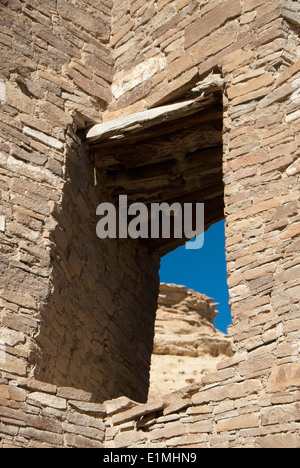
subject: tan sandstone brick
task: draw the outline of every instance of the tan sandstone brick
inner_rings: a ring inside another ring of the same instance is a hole
[[[235,417],[229,419],[221,420],[217,422],[217,431],[220,432],[226,432],[234,430],[238,430],[242,429],[259,427],[260,419],[259,414],[246,414],[248,415],[243,415]]]
[[[227,89],[227,92],[229,99],[232,99],[246,95],[247,95],[263,88],[271,86],[274,82],[274,77],[272,73],[266,73],[261,76],[257,78],[250,79],[250,80],[244,83],[240,83],[233,86]],[[260,97],[258,94],[256,98]],[[264,95],[264,92],[261,93]]]
[[[221,27],[224,23],[230,19],[235,18],[240,12],[241,5],[240,4],[240,0],[232,0],[228,1],[224,1],[222,5],[218,6],[202,17],[200,18],[194,23],[187,27],[185,34],[185,47],[186,49],[207,35]]]
[[[274,368],[268,380],[266,390],[271,393],[274,392],[279,392],[289,388],[296,387],[300,387],[300,364],[297,363],[293,364],[285,364]]]

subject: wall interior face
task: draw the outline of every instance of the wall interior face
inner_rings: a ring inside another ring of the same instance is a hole
[[[300,48],[299,37],[300,9],[298,1],[288,0],[163,1],[57,0],[40,1],[6,0],[0,3],[0,134],[0,446],[4,448],[21,447],[273,447],[300,448],[300,307],[300,214],[300,137]],[[96,237],[96,205],[111,198],[107,176],[79,137],[90,125],[188,97],[192,88],[213,72],[222,76],[223,84],[223,169],[228,277],[233,324],[230,331],[236,351],[234,357],[220,363],[215,374],[204,377],[202,382],[155,402],[146,403],[159,281],[159,255],[135,240],[101,241]]]

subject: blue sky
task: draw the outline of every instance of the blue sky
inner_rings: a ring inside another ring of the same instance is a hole
[[[214,301],[220,304],[217,308],[219,315],[216,319],[215,324],[216,328],[227,334],[227,328],[231,323],[231,314],[229,306],[229,298],[227,280],[225,250],[225,222],[222,221],[212,226],[204,235],[204,246],[199,250],[187,250],[184,246],[177,249],[161,259],[161,265],[160,276],[161,282],[178,284],[187,286],[188,288],[204,294],[214,299]]]

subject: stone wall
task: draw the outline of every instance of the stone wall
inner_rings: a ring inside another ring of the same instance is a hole
[[[238,32],[234,44],[201,63],[197,71],[200,76],[216,67],[221,68],[225,82],[224,101],[224,177],[228,272],[233,322],[231,333],[237,352],[233,358],[219,364],[217,374],[207,377],[206,385],[181,392],[182,401],[171,416],[168,409],[140,406],[111,418],[110,447],[142,445],[153,447],[191,446],[202,447],[299,447],[299,304],[299,143],[298,139],[299,123],[299,12],[299,6],[294,2],[243,2],[244,16],[228,24]],[[184,60],[180,59],[176,72],[184,74],[200,56],[186,53]],[[201,38],[205,16],[194,26],[194,35],[200,39],[196,46],[208,53]],[[218,21],[216,10],[210,21]],[[221,33],[219,29],[211,32],[210,36]],[[216,47],[224,47],[221,40]],[[133,421],[134,428],[126,421]]]
[[[117,109],[117,115],[124,112],[123,108],[130,107],[126,112],[137,109],[153,107],[177,98],[181,99],[185,92],[190,90],[193,84],[199,81],[199,76],[220,65],[223,57],[232,51],[238,50],[249,42],[249,37],[257,23],[256,19],[266,15],[270,11],[275,11],[283,2],[277,1],[272,3],[235,0],[192,1],[178,0],[158,2],[154,0],[148,2],[127,0],[123,1],[116,0],[113,5],[111,38],[110,42],[115,60],[115,71],[112,87],[112,102],[109,107],[108,120],[113,115],[113,111]]]
[[[72,446],[95,440],[108,446],[299,447],[299,387],[300,383],[299,332],[299,194],[299,84],[300,78],[299,3],[292,0],[239,0],[147,2],[94,2],[34,1],[6,0],[0,4],[1,46],[0,82],[1,140],[0,144],[1,334],[1,444],[25,446],[37,443]],[[150,404],[134,403],[146,401],[158,287],[158,253],[135,241],[98,244],[95,234],[95,206],[111,197],[107,176],[76,133],[89,125],[188,97],[213,72],[221,75],[223,103],[223,169],[228,275],[233,322],[231,333],[236,353],[234,357],[219,364],[217,372],[191,388]],[[121,397],[90,413],[91,407],[81,404]],[[95,418],[79,424],[75,401],[79,401],[79,413]],[[24,386],[24,379],[37,377],[33,384]],[[64,389],[71,386],[90,393],[82,393]]]
[[[84,391],[66,387],[59,388],[54,385],[27,378],[20,378],[12,385],[0,384],[0,410],[1,414],[0,427],[0,448],[102,448],[104,444],[105,430],[104,418],[106,414],[106,409],[103,405],[90,402],[91,394]]]
[[[96,180],[95,165],[75,132],[101,120],[101,115],[110,101],[114,61],[108,43],[110,32],[110,6],[108,2],[50,2],[45,6],[43,2],[21,2],[16,0],[1,3],[1,63],[0,68],[1,90],[1,144],[0,149],[1,205],[1,345],[4,356],[1,363],[2,381],[6,382],[16,376],[34,377],[58,386],[73,386],[93,393],[93,399],[99,401],[126,393],[138,401],[146,401],[147,395],[158,285],[158,255],[148,253],[142,246],[138,249],[133,241],[125,240],[117,246],[111,242],[100,242],[96,235],[96,206],[110,196],[102,183],[103,175]],[[138,273],[139,265],[147,261],[148,270]],[[135,290],[137,298],[128,292]]]
[[[299,374],[296,367],[287,365],[275,370],[268,379],[251,378],[246,380],[235,372],[237,365],[233,366],[234,361],[230,360],[220,365],[216,375],[204,378],[202,382],[145,405],[136,405],[128,399],[116,399],[107,413],[105,448],[166,448],[170,449],[191,448],[299,448]]]

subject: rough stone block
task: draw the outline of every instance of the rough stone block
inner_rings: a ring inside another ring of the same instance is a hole
[[[3,361],[0,361],[0,369],[5,372],[17,375],[18,376],[25,376],[27,372],[27,363],[21,360],[22,359],[13,358],[10,356]]]
[[[204,37],[215,31],[221,27],[225,22],[238,16],[241,10],[240,0],[231,0],[222,2],[222,5],[214,8],[208,13],[196,21],[186,28],[185,37],[185,47],[187,50],[190,46],[199,41]]]
[[[17,436],[17,435],[19,431],[18,427],[12,426],[14,425],[9,425],[2,422],[0,422],[0,434],[12,436]]]
[[[68,67],[67,73],[69,77],[71,77],[74,82],[78,88],[87,94],[96,98],[101,99],[106,102],[109,102],[111,99],[111,95],[110,91],[108,87],[101,86],[100,84],[97,84],[95,80],[86,78],[72,67]]]
[[[259,414],[244,414],[246,415],[242,415],[228,419],[218,421],[217,424],[217,431],[220,432],[226,432],[234,430],[238,430],[242,429],[259,427],[260,422],[260,418]]]
[[[128,432],[122,432],[118,434],[115,438],[115,447],[120,448],[124,448],[130,446],[135,446],[135,444],[140,443],[145,443],[147,439],[147,438],[146,434],[141,431],[132,431]]]
[[[300,366],[299,362],[294,364],[285,364],[277,367],[273,369],[267,383],[266,391],[270,393],[276,392],[280,392],[286,389],[297,388],[300,386]]]
[[[103,415],[106,414],[106,409],[104,405],[100,404],[87,402],[83,401],[84,402],[74,400],[70,400],[69,403],[71,406],[79,410],[87,413]]]
[[[150,403],[142,405],[139,405],[127,411],[125,411],[112,417],[112,421],[114,425],[120,424],[125,422],[131,419],[134,419],[156,411],[163,410],[165,406],[165,402],[161,402],[155,403],[157,402],[153,403]]]
[[[281,237],[283,240],[292,238],[299,235],[300,233],[300,223],[296,223],[289,226],[288,227],[282,234]]]
[[[0,399],[8,399],[10,398],[9,387],[8,385],[0,385]]]
[[[271,369],[274,364],[275,360],[273,356],[264,353],[258,355],[251,358],[251,357],[243,363],[240,364],[238,368],[241,376],[248,378],[252,377],[254,375],[259,375],[263,372],[266,372]]]
[[[87,402],[91,400],[92,394],[84,391],[68,387],[59,387],[57,390],[57,396],[60,397],[72,400],[76,400],[83,401],[81,402],[88,401]]]
[[[11,83],[7,83],[6,88],[6,103],[11,106],[17,109],[21,112],[23,112],[30,115],[34,114],[35,109],[34,105],[34,101],[20,90],[17,86],[13,86]]]
[[[260,381],[252,380],[239,383],[232,383],[222,386],[223,385],[213,386],[210,388],[206,389],[192,396],[192,401],[194,405],[198,405],[209,402],[214,401],[221,401],[227,398],[233,400],[250,395],[257,392],[261,387]]]
[[[68,422],[63,422],[62,424],[62,428],[65,433],[69,433],[79,435],[81,435],[90,439],[101,440],[101,442],[104,438],[104,431],[100,431],[99,429],[89,427],[80,425],[71,424]]]
[[[286,83],[281,86],[273,91],[273,92],[269,94],[260,102],[259,106],[262,110],[263,109],[274,104],[274,103],[279,102],[284,99],[288,97],[290,95],[295,91],[295,84],[293,83]]]
[[[5,216],[0,216],[0,232],[5,232],[5,228],[6,222]]]
[[[33,392],[35,393],[30,393],[28,396],[28,400],[29,400],[34,403],[35,402],[40,404],[43,406],[48,406],[52,408],[59,409],[66,409],[67,407],[66,399],[58,397],[53,395],[49,395],[45,393],[37,392]]]
[[[105,79],[111,81],[113,78],[113,71],[114,71],[112,66],[90,54],[85,54],[83,60],[86,66],[88,67],[100,76]]]
[[[100,418],[96,417],[87,416],[81,413],[69,413],[66,420],[74,425],[90,427],[98,429],[102,431],[105,431],[106,427],[104,422]]]
[[[104,39],[108,39],[109,30],[107,25],[95,18],[91,15],[85,13],[83,9],[76,8],[74,5],[68,3],[63,0],[58,0],[57,7],[58,12],[63,18],[84,28],[88,31],[92,31],[95,36]]]
[[[256,438],[256,447],[263,448],[269,448],[267,449],[274,448],[276,449],[281,448],[300,448],[300,439],[298,434],[270,434],[262,437]]]
[[[62,446],[64,442],[64,438],[62,435],[53,433],[52,432],[44,431],[29,427],[25,427],[27,428],[21,428],[19,434],[20,432],[20,435],[27,438],[31,438],[38,441],[47,443],[52,444],[57,447],[58,446]]]
[[[229,99],[232,99],[253,93],[254,91],[261,90],[264,88],[271,86],[274,82],[274,75],[271,73],[263,73],[261,77],[251,79],[245,82],[237,84],[229,88],[228,88],[227,92]],[[265,95],[263,91],[262,96]],[[258,94],[256,98],[260,97]]]
[[[279,77],[276,82],[276,85],[279,86],[283,84],[283,83],[287,81],[296,74],[300,71],[300,60],[285,70]]]
[[[276,406],[268,408],[262,410],[262,425],[265,426],[277,424],[282,424],[291,422],[300,419],[300,403],[293,404]]]
[[[207,433],[212,433],[213,428],[213,424],[212,419],[211,420],[205,421],[206,420],[197,422],[188,425],[188,433],[191,434],[198,433],[196,434]]]
[[[62,142],[58,140],[39,131],[34,130],[28,127],[24,127],[23,130],[24,134],[33,138],[35,138],[48,146],[59,150],[63,149],[64,146]]]
[[[53,432],[59,434],[63,433],[62,425],[60,421],[56,421],[47,417],[29,414],[27,414],[26,417],[26,422],[27,426],[36,429],[43,431]]]
[[[2,80],[0,80],[0,103],[5,103],[6,101],[6,85],[4,81]]]
[[[75,435],[66,433],[64,437],[65,437],[65,441],[67,445],[68,446],[78,448],[103,448],[103,443],[99,441],[91,439],[88,438],[80,435]]]
[[[106,401],[104,404],[106,408],[107,414],[110,415],[117,413],[126,409],[129,409],[136,405],[136,402],[135,402],[131,400],[126,397],[121,397],[114,400]]]

